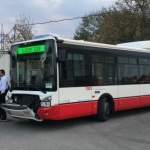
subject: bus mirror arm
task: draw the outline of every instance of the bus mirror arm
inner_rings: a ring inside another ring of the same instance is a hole
[[[14,54],[10,52],[9,53],[12,58],[12,68],[15,68],[16,62],[16,58]]]
[[[57,62],[59,62],[64,63],[66,59],[66,50],[64,49],[60,49],[59,51],[58,49],[58,53]]]
[[[5,51],[7,50],[4,51],[0,51],[0,54],[9,54],[11,56],[16,56],[10,51]]]
[[[11,51],[7,52],[10,54],[8,55],[15,57],[15,56]]]
[[[12,56],[13,55],[11,51],[8,51],[8,54]]]

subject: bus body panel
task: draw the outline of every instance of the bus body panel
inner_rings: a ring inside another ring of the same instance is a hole
[[[68,88],[59,88],[59,104],[67,103],[80,102],[87,101],[91,101],[91,97],[92,91],[91,93],[92,87],[70,87]]]
[[[128,109],[136,108],[140,107],[139,91],[139,84],[135,84],[131,85],[119,85],[119,98],[118,96],[119,100],[119,110],[123,110]]]
[[[97,107],[98,101],[92,101],[88,102],[72,103],[66,104],[56,105],[49,108],[44,108],[40,107],[38,111],[38,114],[41,119],[55,120],[59,120],[73,118],[85,116],[93,115],[97,114]]]
[[[119,110],[126,110],[135,108],[139,108],[140,106],[140,100],[139,96],[137,97],[131,97],[123,98],[119,98]]]
[[[118,86],[114,85],[110,85],[112,86],[92,86],[92,100],[96,100],[94,99],[98,100],[100,99],[98,98],[102,97],[100,96],[107,93],[108,94],[111,96],[112,96],[113,99],[118,98]]]
[[[150,84],[140,84],[140,103],[141,107],[148,106],[150,106]]]

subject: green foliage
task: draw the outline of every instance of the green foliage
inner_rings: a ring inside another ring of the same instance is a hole
[[[95,12],[97,13],[90,13],[90,14],[85,16],[82,20],[82,23],[77,27],[74,37],[74,39],[79,40],[81,39],[87,41],[90,39],[92,40],[93,38],[93,40],[98,38],[98,37],[97,33],[96,33],[99,28],[99,23],[101,19],[101,17],[100,12]]]
[[[14,33],[12,34],[7,34],[9,35],[5,36],[4,42],[5,41],[4,47],[6,47],[3,49],[7,49],[9,50],[11,46],[12,43],[17,42],[24,41],[32,39],[32,38],[35,33],[33,33],[31,24],[30,19],[30,18],[24,15],[20,15],[19,19],[18,17],[15,18],[15,22],[14,31],[13,29]]]
[[[92,41],[104,43],[113,44],[128,42],[143,40],[149,40],[150,38],[150,0],[119,0],[115,2],[115,4],[106,9],[107,8],[104,8],[100,11],[90,13],[90,14],[85,16],[80,24],[77,28],[75,32],[74,39],[81,40]],[[90,17],[85,17],[88,16]]]

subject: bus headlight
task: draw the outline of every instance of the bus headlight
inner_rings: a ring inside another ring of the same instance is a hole
[[[51,105],[51,96],[50,96],[46,98],[41,101],[41,106],[44,107],[50,107]]]

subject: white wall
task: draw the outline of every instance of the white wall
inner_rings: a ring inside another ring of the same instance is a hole
[[[0,69],[4,69],[5,71],[6,76],[9,77],[10,67],[10,55],[8,54],[0,54]]]

